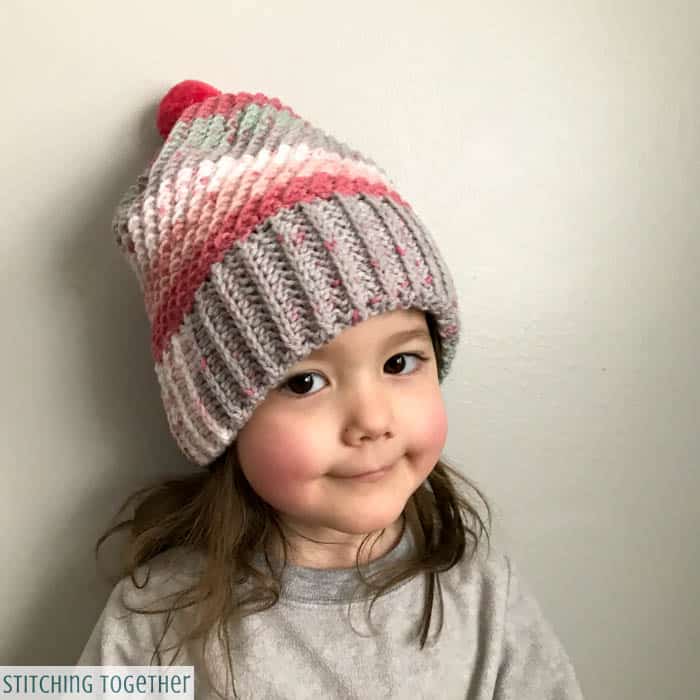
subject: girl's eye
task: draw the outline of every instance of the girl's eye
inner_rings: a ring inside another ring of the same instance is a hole
[[[312,372],[308,372],[296,375],[285,382],[281,385],[280,389],[289,388],[294,395],[307,395],[310,393],[305,390],[313,386],[313,377],[319,377],[322,375]]]
[[[300,396],[311,395],[311,392],[305,390],[313,387],[313,377],[320,377],[320,374],[313,372],[306,372],[291,377],[278,387],[281,391],[287,388],[295,395]],[[390,374],[402,374],[401,370],[405,368],[407,362],[401,358],[410,357],[415,358],[419,365],[428,360],[428,357],[420,353],[400,353],[391,357],[384,366],[399,370],[397,371],[389,371]],[[394,362],[398,358],[400,362]]]
[[[400,353],[393,356],[387,361],[386,365],[388,366],[397,358],[402,359],[400,358],[411,357],[418,359],[418,366],[428,358],[421,354],[415,353]],[[405,367],[406,363],[404,359],[403,361],[398,363],[399,375],[402,367]]]

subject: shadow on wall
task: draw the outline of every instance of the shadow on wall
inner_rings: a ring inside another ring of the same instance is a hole
[[[110,463],[95,464],[85,463],[72,468],[78,479],[75,491],[83,501],[77,500],[59,521],[50,524],[47,551],[57,553],[54,560],[43,565],[55,567],[56,576],[41,578],[46,584],[26,606],[31,610],[18,637],[8,644],[9,653],[2,663],[10,665],[74,665],[83,649],[112,588],[105,575],[116,572],[116,554],[122,535],[112,537],[101,547],[99,573],[93,551],[95,541],[113,521],[117,509],[131,492],[165,473],[183,473],[193,468],[179,451],[169,433],[150,352],[149,327],[138,282],[118,248],[111,231],[111,217],[120,196],[135,179],[162,143],[154,125],[155,105],[136,118],[137,124],[124,123],[122,138],[136,157],[122,163],[103,163],[104,179],[80,193],[80,201],[92,203],[83,227],[60,239],[68,241],[53,268],[56,278],[46,283],[76,304],[83,327],[65,329],[82,337],[81,354],[75,361],[83,375],[81,390],[93,419],[90,426],[97,429]],[[46,204],[50,211],[61,212],[74,193],[59,192],[57,202]],[[117,153],[125,149],[120,142],[106,150]],[[56,464],[55,468],[71,473],[67,465]]]

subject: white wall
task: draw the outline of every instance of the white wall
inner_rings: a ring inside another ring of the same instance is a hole
[[[699,457],[700,211],[700,6],[695,2],[502,1],[498,2],[221,2],[23,2],[0,4],[0,57],[3,69],[0,177],[2,215],[0,292],[4,487],[0,542],[1,561],[0,664],[71,664],[82,648],[109,591],[96,574],[90,548],[123,497],[155,475],[187,468],[168,433],[148,349],[148,326],[135,280],[112,241],[109,225],[115,201],[161,144],[154,126],[154,107],[171,84],[186,78],[204,79],[225,91],[260,91],[277,96],[307,118],[377,159],[434,232],[451,262],[462,299],[465,336],[445,392],[451,419],[447,453],[484,489],[497,509],[496,538],[517,560],[574,662],[587,698],[652,700],[696,698],[700,655]]]

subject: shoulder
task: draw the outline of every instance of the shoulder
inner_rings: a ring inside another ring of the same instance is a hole
[[[467,551],[462,558],[448,573],[448,582],[470,597],[483,598],[487,599],[494,603],[498,601],[504,604],[507,598],[513,574],[512,560],[504,550],[493,545],[481,544],[471,557]]]
[[[466,554],[459,563],[446,573],[444,582],[453,595],[461,600],[465,610],[479,610],[481,621],[502,632],[510,629],[535,625],[547,627],[549,623],[545,619],[539,604],[511,554],[501,547],[492,545],[488,547],[482,544],[471,558]]]
[[[454,569],[453,581],[468,595],[480,600],[482,605],[487,605],[492,608],[491,613],[504,618],[525,614],[534,619],[543,619],[542,611],[531,587],[512,555],[501,547],[492,545],[488,549],[483,544],[471,559],[466,554]]]
[[[170,628],[164,623],[167,613],[161,612],[178,604],[177,595],[195,582],[204,560],[203,556],[191,550],[175,549],[160,554],[136,569],[133,576],[124,576],[114,586],[76,665],[149,665],[152,653],[164,633],[169,640],[185,622],[191,613],[186,610],[178,610]]]
[[[176,548],[159,554],[137,568],[132,574],[122,577],[113,587],[107,599],[101,618],[103,624],[113,625],[150,624],[155,623],[159,616],[155,614],[138,615],[137,613],[167,610],[177,602],[177,596],[195,583],[203,564],[204,556],[188,549]],[[130,620],[135,616],[137,623]]]
[[[461,594],[466,598],[463,609],[468,613],[478,610],[478,623],[483,630],[484,644],[493,652],[488,659],[496,676],[496,698],[561,698],[581,700],[582,694],[572,662],[557,632],[545,613],[513,557],[501,549],[492,546],[487,554],[476,556],[470,561],[463,560],[456,569],[462,589]]]
[[[157,555],[137,568],[133,574],[122,578],[116,585],[109,600],[116,603],[119,596],[122,606],[125,602],[130,607],[159,607],[164,599],[167,600],[191,586],[197,579],[204,565],[204,555],[194,550],[182,547],[177,547]]]

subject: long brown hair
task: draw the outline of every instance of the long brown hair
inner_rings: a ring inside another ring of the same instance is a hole
[[[200,640],[203,652],[213,632],[225,646],[234,695],[237,699],[227,625],[237,625],[245,616],[274,607],[281,595],[280,571],[275,571],[268,556],[274,546],[281,543],[283,552],[282,570],[287,562],[288,543],[275,510],[259,497],[247,481],[239,464],[235,443],[205,469],[184,477],[163,480],[138,490],[128,497],[116,514],[115,519],[134,501],[135,507],[133,517],[113,525],[95,543],[95,557],[105,539],[125,529],[128,536],[121,552],[121,569],[112,584],[129,575],[135,588],[144,588],[149,581],[150,568],[143,584],[137,584],[135,572],[159,554],[169,551],[194,551],[202,554],[205,564],[191,586],[178,591],[172,604],[160,609],[134,609],[124,601],[125,608],[136,614],[166,614],[165,628],[151,659],[162,665],[161,652],[177,647],[171,664],[187,642]],[[411,558],[401,560],[367,578],[360,563],[360,555],[372,534],[365,537],[357,551],[356,568],[362,583],[375,592],[368,615],[379,596],[403,582],[423,573],[427,583],[420,633],[420,650],[424,648],[431,623],[435,590],[437,586],[440,604],[440,622],[435,639],[441,634],[443,602],[439,573],[448,571],[465,557],[472,561],[484,534],[490,547],[491,508],[477,485],[441,458],[423,484],[411,495],[404,509],[404,527],[410,527],[418,550]],[[161,644],[175,612],[196,605],[198,621],[185,630],[177,645],[162,649]],[[439,369],[443,363],[442,347],[434,318],[425,313]],[[486,508],[486,523],[470,499],[458,490],[458,482],[475,492]],[[254,565],[254,555],[262,547],[268,568],[261,570]],[[211,677],[205,661],[204,668],[210,683]]]

